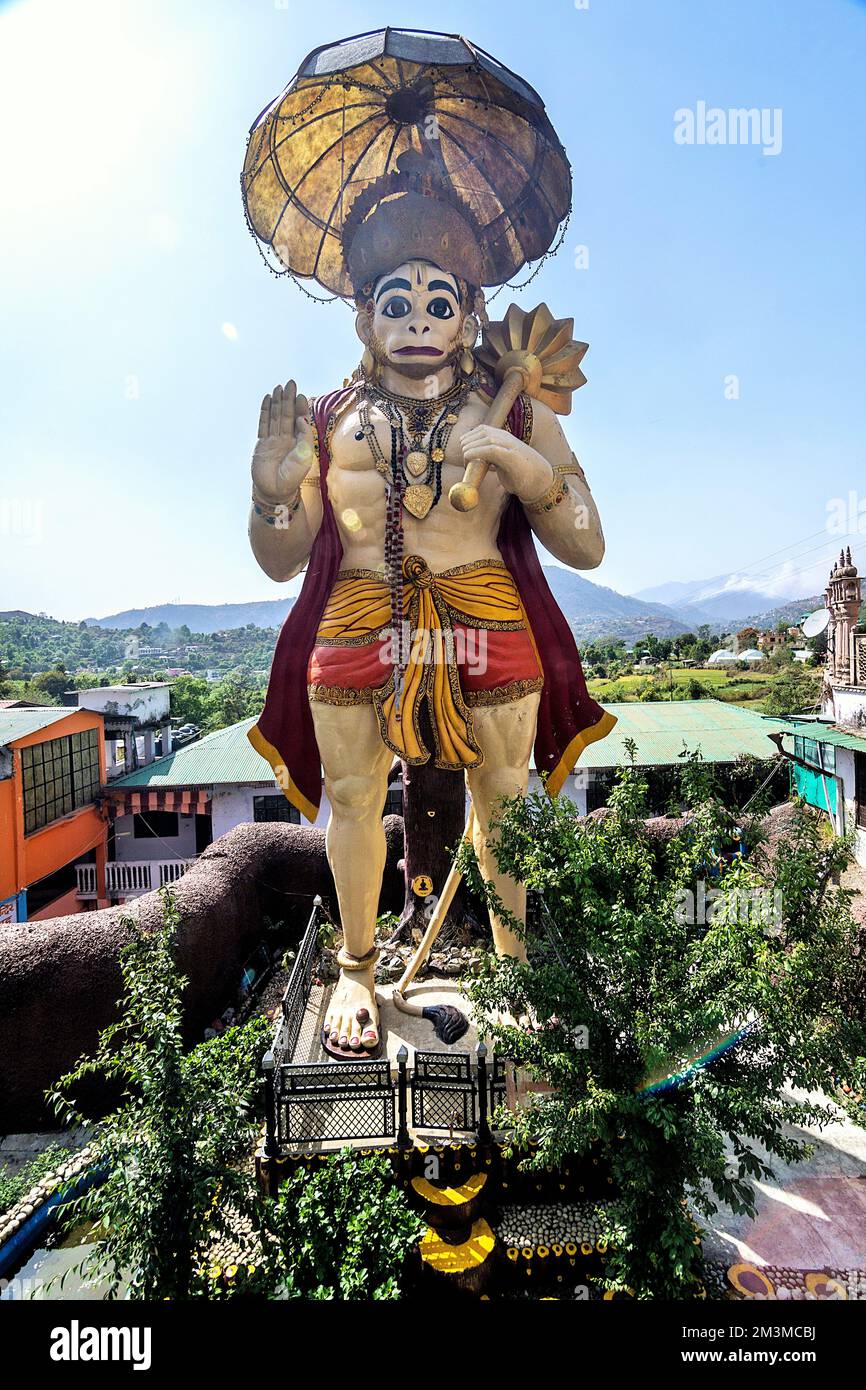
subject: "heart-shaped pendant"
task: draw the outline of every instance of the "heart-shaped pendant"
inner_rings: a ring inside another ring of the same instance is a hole
[[[421,519],[425,517],[432,507],[434,494],[433,489],[425,484],[410,484],[403,493],[403,504],[407,511],[417,519]]]
[[[406,454],[405,461],[405,467],[408,473],[414,477],[419,477],[427,472],[429,465],[429,460],[426,452],[419,450],[412,450]]]

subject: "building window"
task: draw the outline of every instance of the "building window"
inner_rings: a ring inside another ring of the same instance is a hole
[[[866,827],[866,754],[854,752],[855,766],[855,795],[857,804],[856,809],[856,821],[859,826]]]
[[[835,746],[831,744],[826,744],[807,737],[794,736],[794,756],[814,767],[827,773],[835,774],[836,767]]]
[[[401,816],[404,814],[403,805],[403,791],[402,784],[398,784],[389,788],[386,795],[383,813],[383,817],[391,815]]]
[[[255,822],[286,822],[294,824],[300,824],[300,812],[288,801],[286,797],[281,795],[262,795],[253,797],[253,818]]]
[[[133,814],[133,837],[137,839],[157,838],[162,839],[177,837],[179,833],[179,813],[171,812],[155,810],[149,812]]]
[[[95,802],[100,786],[99,747],[98,731],[93,729],[32,745],[21,750],[25,834],[30,834],[79,808]]]

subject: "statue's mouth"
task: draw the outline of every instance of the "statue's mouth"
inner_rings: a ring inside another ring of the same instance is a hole
[[[410,346],[396,349],[394,355],[405,356],[434,356],[438,357],[444,355],[443,350],[432,346]]]

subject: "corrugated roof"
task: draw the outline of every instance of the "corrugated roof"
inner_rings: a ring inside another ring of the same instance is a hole
[[[732,762],[744,754],[767,758],[778,755],[767,735],[784,724],[722,701],[704,699],[692,701],[615,703],[603,706],[618,718],[613,732],[605,739],[588,746],[580,760],[580,767],[606,768],[626,765],[630,761],[623,742],[630,737],[637,743],[636,765],[679,765],[684,746],[693,751],[699,748],[706,762]],[[211,734],[111,783],[111,787],[128,788],[143,787],[162,788],[208,786],[237,783],[271,783],[275,780],[270,765],[251,747],[246,734],[256,721],[252,717]]]
[[[163,788],[263,782],[274,783],[275,779],[271,766],[254,750],[247,737],[247,732],[257,720],[249,718],[210,734],[193,743],[169,753],[145,767],[113,780],[109,786],[127,788],[142,787]]]
[[[731,762],[746,754],[763,758],[776,757],[778,751],[767,735],[779,728],[779,722],[735,705],[712,699],[665,702],[623,702],[604,705],[619,721],[606,738],[592,744],[582,753],[578,766],[584,768],[608,768],[628,765],[629,757],[624,745],[626,739],[633,739],[637,746],[636,766],[680,765],[683,748],[699,751],[706,762]]]
[[[866,753],[866,731],[862,734],[830,726],[811,720],[801,721],[791,719],[776,721],[786,735],[797,735],[835,746],[844,747],[862,753]]]
[[[0,710],[0,746],[12,743],[28,735],[77,713],[78,709],[51,706],[51,707],[10,708]]]

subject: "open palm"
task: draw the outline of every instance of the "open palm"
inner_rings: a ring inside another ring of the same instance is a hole
[[[267,501],[280,502],[294,496],[303,478],[309,471],[314,458],[312,430],[308,416],[309,406],[305,397],[297,394],[296,382],[289,380],[284,386],[278,385],[262,401],[257,438],[252,461],[252,479],[255,492]]]

